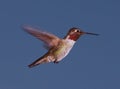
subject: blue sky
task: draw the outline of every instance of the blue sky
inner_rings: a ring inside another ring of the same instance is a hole
[[[118,0],[68,0],[70,1],[64,0],[6,0],[1,0],[0,3],[0,55],[0,89],[120,89],[120,30],[120,1]],[[66,58],[58,64],[51,63],[38,66],[34,68],[30,69],[26,66],[47,52],[42,46],[42,42],[38,40],[30,35],[24,32],[20,27],[24,24],[29,24],[27,25],[37,26],[48,32],[52,33],[62,38],[66,35],[67,31],[72,27],[79,27],[85,31],[98,33],[101,35],[97,37],[96,36],[84,35],[79,39],[70,53]]]

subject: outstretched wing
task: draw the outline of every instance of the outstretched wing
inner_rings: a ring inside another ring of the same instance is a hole
[[[25,31],[39,39],[45,43],[49,49],[54,46],[57,46],[60,40],[58,37],[52,34],[38,30],[37,28],[33,28],[29,26],[23,26],[23,28]]]

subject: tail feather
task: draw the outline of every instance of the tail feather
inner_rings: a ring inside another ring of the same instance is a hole
[[[27,66],[30,68],[31,68],[40,64],[42,64],[54,61],[54,58],[52,56],[48,56],[47,54],[39,58],[35,61],[29,65]]]
[[[40,58],[38,59],[29,65],[27,66],[30,68],[31,68],[40,64],[47,63],[48,62],[46,58]]]

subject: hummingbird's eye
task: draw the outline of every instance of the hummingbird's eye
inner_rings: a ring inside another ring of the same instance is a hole
[[[80,32],[80,30],[77,30],[77,32]]]
[[[79,32],[81,31],[77,29],[75,30],[73,31],[75,32]]]

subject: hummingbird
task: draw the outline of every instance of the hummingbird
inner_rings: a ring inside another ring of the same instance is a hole
[[[75,28],[77,27],[70,28],[67,34],[64,38],[60,38],[50,33],[43,31],[39,30],[38,28],[34,28],[30,26],[23,26],[23,30],[39,39],[39,40],[43,41],[44,45],[45,43],[45,48],[49,51],[41,57],[37,59],[37,60],[33,62],[29,65],[27,66],[31,68],[40,64],[43,64],[51,62],[55,63],[59,63],[64,57],[66,57],[76,42],[79,38],[81,36],[85,34],[96,35],[96,36],[99,35],[99,34],[87,32],[82,31],[80,28]]]

